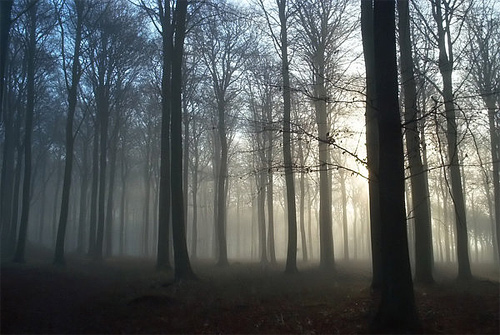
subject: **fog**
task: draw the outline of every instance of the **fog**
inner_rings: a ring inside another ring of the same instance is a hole
[[[334,333],[381,332],[498,333],[498,303],[500,212],[500,124],[499,9],[493,0],[411,2],[330,0],[270,1],[37,0],[9,1],[1,1],[0,228],[2,271],[2,333],[216,333]],[[463,300],[455,318],[444,313]],[[88,324],[102,308],[102,318],[94,325]]]

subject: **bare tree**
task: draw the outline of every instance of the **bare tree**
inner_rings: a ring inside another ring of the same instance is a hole
[[[417,109],[417,97],[410,33],[410,27],[409,4],[407,0],[398,0],[400,58],[404,97],[404,111],[406,146],[410,173],[412,210],[413,208],[415,227],[415,248],[416,256],[415,281],[429,283],[433,282],[432,272],[433,262],[431,222],[427,174],[422,161],[420,147],[420,134],[418,128],[418,123],[419,113]]]
[[[380,229],[381,254],[383,274],[382,279],[381,301],[372,325],[372,330],[378,332],[402,333],[415,332],[420,329],[416,310],[408,250],[408,244],[406,228],[404,173],[404,159],[398,96],[395,25],[395,1],[375,0],[373,10],[373,41],[376,46],[374,54],[376,100],[379,140],[379,168],[378,175],[381,224]]]
[[[71,68],[71,83],[67,81],[66,86],[68,93],[68,109],[66,125],[66,142],[65,165],[63,184],[61,209],[59,221],[54,259],[54,264],[62,265],[65,263],[64,254],[64,248],[69,207],[70,193],[72,177],[74,149],[75,136],[73,126],[77,102],[78,87],[82,72],[80,64],[80,54],[83,25],[86,3],[85,1],[75,1],[72,5],[76,17],[74,41],[74,45]],[[69,79],[65,62],[66,58],[65,42],[64,25],[61,17],[58,17],[61,32],[62,46],[63,70],[65,74],[65,78]]]

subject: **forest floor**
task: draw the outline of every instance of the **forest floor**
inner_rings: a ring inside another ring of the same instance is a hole
[[[376,297],[369,288],[371,274],[365,264],[338,262],[336,273],[325,273],[311,267],[301,266],[299,274],[285,275],[281,268],[263,267],[258,264],[233,262],[228,268],[219,268],[210,263],[194,263],[193,267],[199,277],[198,281],[183,282],[174,284],[172,272],[160,273],[154,270],[154,261],[132,258],[114,258],[98,263],[76,257],[68,257],[66,267],[56,267],[50,264],[51,254],[32,249],[27,256],[28,264],[17,264],[5,262],[1,265],[1,334],[16,333],[88,334],[93,333],[133,334],[168,333],[273,333],[328,334],[369,333],[368,325],[376,307]],[[475,279],[469,282],[457,282],[452,269],[436,266],[436,284],[428,286],[415,286],[415,293],[420,319],[425,333],[450,334],[499,334],[500,289],[498,268],[491,266],[474,266]]]

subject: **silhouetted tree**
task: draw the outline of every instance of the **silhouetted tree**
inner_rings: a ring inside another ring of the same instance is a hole
[[[373,42],[376,47],[374,52],[375,80],[376,93],[375,99],[378,123],[379,145],[379,169],[378,169],[380,212],[381,223],[380,230],[382,273],[381,301],[372,324],[372,330],[379,332],[393,332],[398,333],[417,332],[419,327],[414,297],[409,258],[406,226],[404,174],[404,162],[403,145],[399,109],[396,53],[395,20],[395,2],[375,0],[373,10]]]
[[[60,213],[54,258],[54,263],[60,265],[65,264],[64,253],[64,246],[66,234],[66,229],[68,220],[69,202],[72,177],[74,149],[75,135],[73,129],[77,100],[78,87],[82,72],[80,64],[80,52],[84,14],[86,3],[85,1],[75,1],[73,5],[76,16],[74,43],[71,70],[71,83],[66,82],[66,88],[68,92],[68,109],[66,125],[66,141],[65,166],[63,184],[61,209]],[[62,18],[58,17],[62,39],[68,38],[64,34],[64,30]],[[65,49],[61,50],[63,60],[66,60]],[[62,71],[67,72],[66,65],[64,62]],[[70,78],[66,73],[65,78]],[[62,46],[66,45],[63,41]]]
[[[406,144],[410,174],[412,210],[414,214],[415,232],[415,281],[420,282],[429,283],[433,282],[432,272],[433,262],[431,222],[429,200],[428,202],[429,194],[427,176],[427,172],[424,168],[421,156],[420,147],[420,139],[418,127],[418,123],[419,113],[417,109],[417,96],[410,33],[410,27],[409,4],[408,0],[398,0],[398,5],[399,23],[398,21],[399,35],[401,73],[404,97],[404,113]]]
[[[22,196],[22,208],[20,225],[14,261],[22,263],[25,261],[25,249],[27,238],[28,225],[30,208],[32,161],[32,144],[33,122],[35,103],[35,65],[36,59],[37,37],[36,33],[37,23],[37,11],[38,5],[35,0],[29,4],[28,17],[28,37],[27,60],[27,82],[26,109],[24,133],[24,170]]]

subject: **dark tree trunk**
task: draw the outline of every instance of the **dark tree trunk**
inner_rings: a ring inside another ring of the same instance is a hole
[[[415,281],[422,283],[432,283],[433,253],[430,210],[428,201],[429,193],[427,179],[427,172],[424,168],[420,151],[420,139],[418,127],[418,117],[416,84],[414,76],[414,67],[411,47],[409,5],[409,0],[398,0],[399,26],[399,34],[401,73],[404,96],[404,112],[406,143],[410,173],[412,209],[414,214],[415,236]]]
[[[341,169],[339,172],[340,174],[340,182],[342,202],[342,215],[343,237],[343,251],[345,260],[349,260],[349,254],[348,231],[347,207],[346,180],[345,171]]]
[[[158,220],[158,233],[157,256],[156,268],[160,270],[171,269],[170,260],[169,230],[171,202],[170,167],[170,142],[171,92],[171,78],[172,38],[171,11],[170,5],[170,1],[160,2],[163,6],[159,12],[162,29],[162,48],[163,52],[162,61],[162,85],[161,89],[162,93],[162,108],[160,170],[159,201]]]
[[[466,215],[465,203],[464,199],[461,174],[459,162],[458,133],[458,129],[456,121],[456,113],[454,101],[452,76],[453,68],[453,61],[452,44],[448,27],[444,28],[444,19],[441,6],[441,0],[433,1],[433,12],[437,27],[438,44],[439,50],[439,68],[443,82],[443,96],[445,108],[446,120],[446,127],[447,149],[449,163],[451,183],[451,194],[455,210],[455,223],[457,231],[457,241],[458,279],[467,280],[472,277],[469,258]]]
[[[14,260],[15,262],[24,263],[25,259],[25,249],[27,238],[28,225],[30,208],[32,157],[32,142],[33,122],[35,102],[35,77],[36,43],[37,3],[33,3],[28,11],[29,19],[29,41],[27,53],[27,99],[25,121],[24,154],[24,171],[23,184],[22,207],[21,218],[18,239]]]
[[[14,142],[19,141],[19,131],[17,126],[17,122],[14,122],[14,114],[12,109],[5,112],[3,122],[4,120],[4,137],[3,147],[2,166],[0,194],[0,217],[1,223],[0,227],[1,231],[1,250],[3,258],[9,254],[9,259],[13,254],[13,250],[12,245],[15,249],[15,242],[14,245],[9,242],[11,227],[13,223],[12,218],[12,213],[14,186],[15,166],[16,163],[15,156],[17,146]]]
[[[408,250],[407,232],[406,228],[404,158],[398,96],[395,25],[395,1],[388,1],[376,0],[373,9],[373,19],[374,43],[377,47],[374,54],[376,97],[379,137],[379,192],[381,227],[381,250],[383,275],[381,295],[381,301],[372,324],[372,330],[379,332],[404,333],[415,332],[419,331],[419,325],[414,298],[413,288]]]
[[[380,288],[382,281],[382,275],[380,241],[380,232],[381,218],[380,220],[379,187],[378,175],[379,163],[378,142],[379,140],[378,127],[376,115],[375,96],[376,92],[375,81],[375,72],[374,55],[375,49],[373,31],[373,0],[361,0],[361,22],[363,49],[366,72],[366,112],[365,116],[366,124],[366,137],[367,165],[369,176],[369,197],[370,217],[371,239],[372,267],[373,273],[371,286],[375,289]]]
[[[266,172],[261,168],[258,172],[256,177],[257,181],[257,190],[258,188],[257,197],[257,205],[259,234],[260,258],[260,264],[264,265],[268,264],[267,251],[266,229],[265,218],[265,197],[266,193],[265,190],[266,176]]]
[[[104,83],[104,69],[99,69],[101,73],[99,75],[99,82],[97,90],[97,104],[98,116],[100,120],[100,135],[99,176],[98,203],[97,220],[97,229],[94,259],[99,260],[103,260],[103,250],[105,227],[105,210],[106,180],[107,158],[109,111],[109,102],[108,100],[107,89]]]
[[[267,177],[268,181],[267,188],[267,202],[268,224],[268,241],[270,261],[272,265],[276,264],[275,240],[274,233],[274,208],[273,185],[272,158],[272,138],[273,136],[271,131],[268,131],[268,138],[267,145],[268,143],[267,154],[267,161],[268,173]],[[268,110],[268,122],[271,123],[272,122],[271,113],[271,107]]]
[[[181,98],[182,78],[182,68],[183,50],[185,34],[185,27],[187,11],[187,0],[177,0],[175,11],[175,41],[172,54],[171,119],[172,151],[171,170],[172,200],[172,220],[174,252],[175,276],[176,281],[188,280],[196,278],[191,268],[186,242],[182,179],[182,102]]]
[[[143,229],[143,236],[142,240],[143,252],[144,256],[149,256],[150,252],[150,217],[151,183],[151,150],[152,142],[149,135],[147,135],[146,152],[144,176],[144,182],[145,192],[143,208],[143,218],[144,222]]]
[[[96,247],[97,216],[97,201],[99,174],[99,123],[97,115],[95,119],[94,130],[93,142],[92,163],[92,180],[90,204],[90,223],[89,236],[88,253],[92,258],[95,253]]]
[[[14,0],[4,0],[0,2],[0,121],[4,121],[3,106],[3,99],[5,78],[5,74],[7,62],[9,45],[9,34],[11,22],[11,13],[12,7]]]
[[[228,147],[225,120],[225,107],[224,96],[218,98],[218,131],[220,147],[220,156],[219,167],[217,177],[217,214],[216,229],[218,242],[217,245],[218,256],[217,265],[222,266],[228,265],[227,252],[226,227],[226,196],[228,153]]]
[[[128,166],[126,160],[125,150],[126,150],[124,146],[122,146],[121,155],[121,184],[122,186],[120,198],[120,214],[119,235],[118,239],[119,243],[119,254],[122,255],[124,254],[125,246],[125,228],[127,213],[128,213],[126,204],[127,186]]]
[[[299,153],[301,165],[301,169],[299,185],[300,189],[299,212],[299,223],[301,238],[302,258],[304,262],[308,261],[307,245],[306,241],[305,224],[305,170],[304,172],[305,166],[305,160],[303,150],[303,140],[299,138]]]
[[[113,230],[114,197],[115,185],[116,167],[118,140],[118,134],[120,126],[118,122],[115,126],[113,137],[113,142],[111,146],[110,155],[109,181],[108,188],[108,196],[106,209],[105,226],[105,257],[111,257],[113,250],[113,238],[112,234]]]
[[[80,193],[79,210],[78,229],[77,246],[77,252],[83,253],[85,249],[85,240],[87,220],[88,214],[87,216],[88,196],[89,172],[88,167],[89,163],[88,158],[88,145],[86,140],[83,146],[83,153],[81,173]]]
[[[9,236],[7,245],[7,249],[11,252],[9,254],[11,257],[16,248],[19,218],[19,201],[21,189],[21,181],[23,165],[23,157],[24,147],[18,139],[16,144],[17,148],[17,157],[15,170],[14,183],[14,191],[12,196],[11,215],[11,223],[9,227]],[[56,200],[57,198],[57,192],[56,194]]]
[[[73,55],[72,73],[71,74],[72,80],[71,85],[68,89],[68,110],[66,128],[66,143],[65,166],[63,181],[63,185],[61,205],[54,258],[54,264],[61,265],[65,265],[64,248],[68,218],[70,194],[71,188],[73,164],[75,135],[73,129],[74,118],[76,109],[78,85],[81,73],[79,60],[80,54],[83,13],[83,8],[84,2],[76,0],[75,5],[77,17],[75,37],[75,45]]]
[[[286,0],[277,0],[279,15],[281,34],[280,32],[281,41],[280,39],[282,67],[281,70],[282,77],[283,99],[284,106],[283,127],[283,151],[285,175],[288,228],[288,243],[285,273],[294,273],[298,272],[296,263],[297,255],[297,230],[296,209],[294,179],[292,163],[291,142],[291,123],[290,119],[291,109],[291,96],[289,72],[287,25]]]

